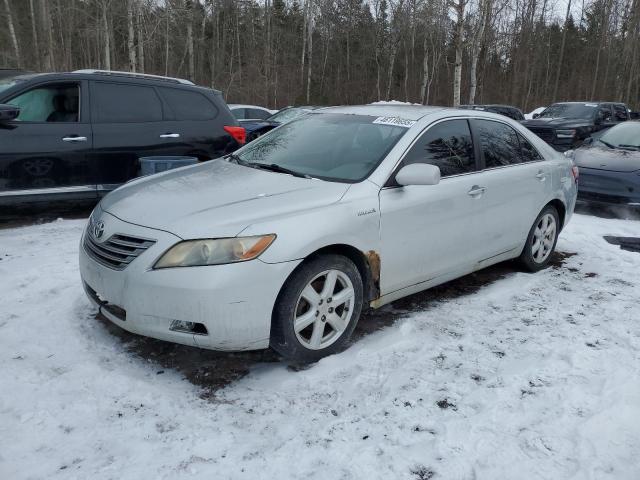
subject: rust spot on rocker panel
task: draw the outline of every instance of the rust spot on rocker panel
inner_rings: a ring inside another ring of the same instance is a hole
[[[369,297],[372,302],[380,297],[380,274],[381,262],[379,254],[375,250],[371,250],[365,253],[365,255],[368,263],[371,276],[371,284],[369,290]]]

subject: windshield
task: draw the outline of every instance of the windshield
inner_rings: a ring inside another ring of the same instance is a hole
[[[598,139],[603,143],[612,147],[617,148],[640,150],[640,122],[624,122],[608,130]]]
[[[249,144],[234,155],[240,162],[257,166],[275,166],[300,174],[332,181],[355,183],[368,177],[390,150],[407,130],[406,126],[399,126],[388,119],[387,123],[381,123],[380,118],[364,115],[354,115],[327,113],[309,115],[279,127]]]
[[[287,108],[267,118],[268,121],[272,121],[282,123],[286,123],[305,114],[311,110],[300,108]]]
[[[540,114],[539,118],[561,118],[593,119],[599,105],[587,103],[583,104],[577,103],[560,103],[551,105]]]

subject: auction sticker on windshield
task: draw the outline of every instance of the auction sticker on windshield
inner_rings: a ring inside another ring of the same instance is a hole
[[[383,116],[384,117],[379,117],[375,119],[372,123],[376,124],[380,124],[398,126],[404,127],[408,128],[412,126],[416,123],[415,121],[399,117]]]

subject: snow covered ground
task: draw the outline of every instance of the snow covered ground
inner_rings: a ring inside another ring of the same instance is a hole
[[[70,220],[0,231],[0,479],[180,479],[184,478],[435,479],[640,479],[640,254],[624,251],[603,241],[602,235],[640,236],[640,222],[576,215],[557,246],[566,255],[551,268],[535,275],[522,273],[507,264],[426,293],[416,295],[369,315],[362,321],[389,325],[372,333],[365,330],[348,350],[303,370],[292,369],[264,354],[223,355],[120,335],[96,318],[81,289],[76,264],[78,241],[84,221]],[[215,391],[212,386],[224,382],[232,359],[249,366],[251,372]],[[199,373],[185,377],[185,360]],[[208,368],[198,370],[199,360]]]

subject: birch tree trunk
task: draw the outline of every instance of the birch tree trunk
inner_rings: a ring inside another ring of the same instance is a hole
[[[129,63],[129,71],[133,72],[137,72],[136,48],[135,41],[135,34],[133,16],[134,18],[133,5],[133,0],[127,0],[127,22],[128,32],[127,43]]]
[[[145,42],[143,25],[144,25],[142,9],[140,3],[138,6],[138,11],[136,17],[137,42],[138,54],[138,70],[143,73],[145,72],[145,63],[144,42]]]
[[[464,15],[466,4],[466,0],[458,0],[454,5],[454,9],[456,12],[457,23],[456,24],[455,51],[454,75],[453,84],[453,106],[456,107],[460,105],[461,78],[462,70],[462,55],[464,26]]]
[[[421,95],[420,102],[423,106],[427,104],[427,91],[429,76],[429,61],[428,40],[428,36],[425,34],[423,42],[423,65],[422,80],[420,93]]]
[[[307,29],[308,37],[308,62],[307,77],[306,100],[307,104],[311,103],[310,102],[311,82],[312,75],[313,41],[313,0],[308,0],[309,16],[309,21]]]
[[[38,38],[38,34],[36,13],[34,7],[34,0],[29,0],[29,8],[31,20],[32,34],[33,40],[33,44],[35,51],[35,59],[37,68],[41,70],[41,59]]]
[[[473,43],[471,55],[470,74],[469,104],[473,105],[475,103],[475,99],[477,87],[477,69],[480,53],[482,49],[484,41],[484,34],[489,13],[491,9],[490,0],[485,0],[484,2],[480,2],[479,6],[480,22]]]
[[[306,1],[303,8],[303,19],[302,44],[300,66],[300,81],[303,89],[304,87],[304,68],[305,64],[306,42],[307,36],[308,14],[308,1]]]
[[[8,21],[9,34],[11,39],[14,51],[16,64],[18,68],[22,68],[22,61],[19,47],[17,37],[15,31],[12,14],[10,7],[9,0],[4,0],[5,7]]]
[[[191,0],[186,0],[185,6],[187,10],[187,30],[186,34],[187,38],[188,69],[189,80],[195,81],[195,69],[194,48],[193,25],[193,6]]]
[[[553,102],[555,102],[557,98],[557,94],[559,82],[560,74],[563,67],[564,53],[566,41],[566,36],[568,20],[569,19],[572,0],[569,0],[567,6],[566,14],[561,43],[561,46],[559,54],[558,63],[556,69],[556,74],[552,99]]]
[[[108,6],[107,2],[103,0],[102,5],[101,15],[103,35],[104,61],[104,66],[106,70],[111,70],[111,38],[109,25],[108,18],[107,14]]]

